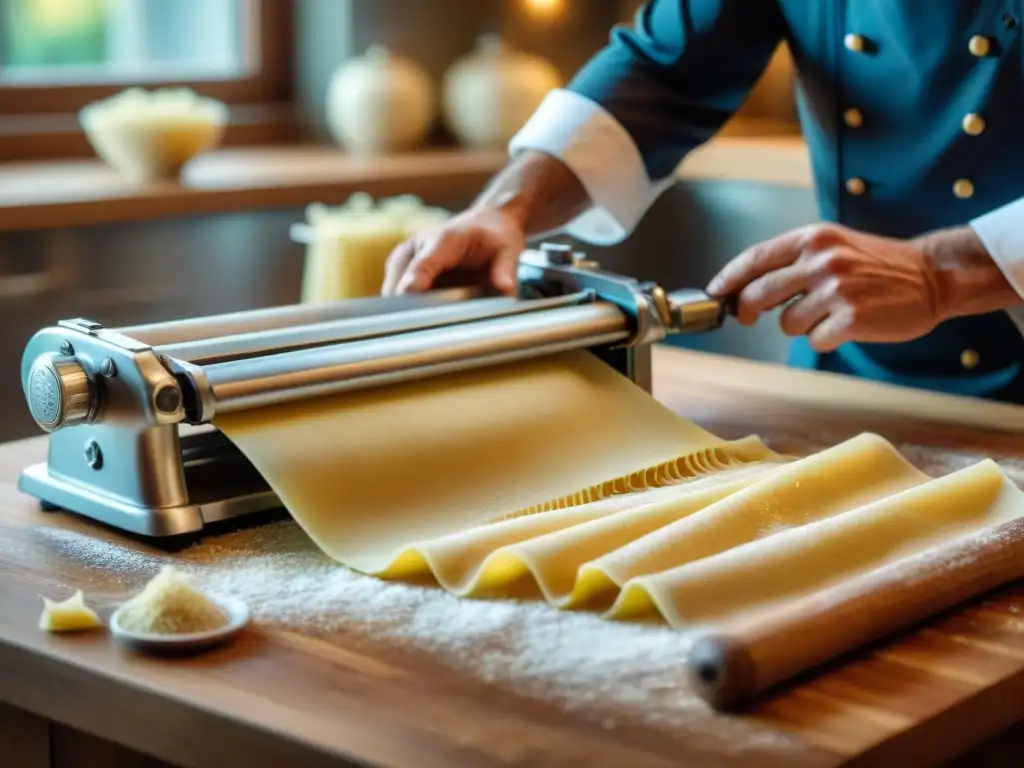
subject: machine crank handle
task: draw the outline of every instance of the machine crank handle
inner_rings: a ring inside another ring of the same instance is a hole
[[[670,292],[666,292],[658,286],[652,290],[652,298],[667,332],[672,333],[697,333],[715,330],[721,327],[728,315],[735,315],[737,300],[735,296],[719,300],[698,289],[682,289]]]

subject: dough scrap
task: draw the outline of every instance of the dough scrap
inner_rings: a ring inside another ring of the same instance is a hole
[[[164,566],[141,592],[123,605],[118,614],[118,623],[123,629],[133,632],[155,635],[200,633],[221,628],[228,623],[228,619],[220,608],[202,592],[193,586],[188,578],[171,566]]]
[[[104,626],[103,622],[95,611],[86,604],[82,590],[77,590],[72,596],[62,601],[55,601],[43,596],[42,600],[44,605],[39,621],[39,630],[51,632],[74,632],[98,628]]]

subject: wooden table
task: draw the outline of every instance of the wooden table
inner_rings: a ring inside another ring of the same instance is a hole
[[[1024,718],[1024,587],[1016,585],[836,665],[768,698],[750,712],[733,718],[738,725],[789,740],[789,752],[746,753],[740,758],[675,741],[633,725],[605,728],[580,714],[567,714],[541,701],[526,701],[494,687],[463,680],[431,662],[374,658],[326,638],[255,626],[232,645],[193,659],[159,659],[134,656],[116,647],[105,633],[53,637],[37,630],[41,593],[62,594],[81,577],[74,564],[40,547],[32,529],[44,522],[141,547],[62,513],[42,513],[14,488],[21,466],[44,456],[45,441],[34,439],[0,447],[0,763],[17,768],[159,766],[315,766],[596,765],[607,766],[782,765],[809,768],[843,765],[935,765],[988,741],[986,757],[975,751],[962,765],[1018,765],[1024,741],[1011,731],[990,740]],[[961,425],[945,426],[893,414],[921,396],[855,383],[856,398],[834,376],[786,371],[699,353],[658,349],[655,360],[656,396],[727,437],[757,431],[767,435],[799,431],[800,423],[831,427],[836,439],[868,427],[894,438],[1024,457],[1024,410],[951,401]],[[91,576],[90,597],[104,612],[137,587],[113,572],[99,588]],[[722,716],[696,711],[710,727]],[[845,406],[830,403],[828,392],[838,392]]]

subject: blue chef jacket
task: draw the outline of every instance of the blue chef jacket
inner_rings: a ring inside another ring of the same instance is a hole
[[[972,225],[1010,282],[1024,298],[1024,0],[652,0],[638,12],[634,26],[615,28],[609,44],[580,71],[567,88],[553,92],[510,145],[513,153],[533,147],[560,157],[581,178],[594,206],[566,228],[569,233],[590,242],[609,244],[626,237],[656,197],[673,182],[675,168],[687,153],[711,137],[741,105],[782,39],[788,42],[798,71],[798,104],[804,136],[808,142],[822,218],[875,234],[905,238],[944,227]],[[803,338],[795,340],[790,363],[923,388],[1024,403],[1024,310],[1019,309],[950,320],[919,340],[895,344],[845,344],[834,353],[818,355]]]

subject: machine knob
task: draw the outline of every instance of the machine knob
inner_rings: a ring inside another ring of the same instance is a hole
[[[93,408],[93,384],[86,370],[77,359],[52,353],[39,356],[31,366],[26,383],[26,393],[31,414],[40,427],[48,432],[87,421]]]
[[[714,330],[721,327],[726,316],[735,313],[735,299],[720,300],[712,298],[702,291],[694,289],[684,289],[666,293],[656,287],[653,293],[654,302],[663,323],[675,332],[696,333]]]

